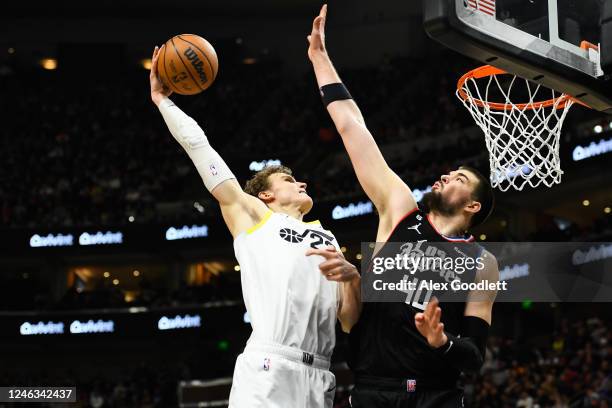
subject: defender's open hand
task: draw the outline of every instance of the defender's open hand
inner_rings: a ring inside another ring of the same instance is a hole
[[[307,37],[309,44],[308,55],[311,61],[318,56],[325,56],[327,53],[325,45],[325,25],[327,9],[327,5],[324,4],[321,9],[320,13],[314,20],[311,34]]]
[[[415,323],[418,330],[427,340],[431,347],[436,348],[443,346],[447,342],[448,338],[444,332],[444,324],[440,322],[441,314],[441,309],[439,306],[439,302],[437,298],[433,297],[427,306],[424,312],[415,314]]]

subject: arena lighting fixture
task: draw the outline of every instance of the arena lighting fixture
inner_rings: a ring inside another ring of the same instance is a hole
[[[359,253],[356,255],[356,259],[358,260],[361,260],[362,259],[362,255],[363,254]]]
[[[147,59],[142,59],[140,62],[142,67],[147,70],[151,70],[152,62],[150,58],[145,58]]]
[[[200,204],[200,203],[196,201],[193,205],[196,210],[200,213],[204,213],[205,211],[205,210],[204,206]]]
[[[603,127],[600,125],[595,125],[593,129],[596,134],[599,134],[603,132]]]
[[[584,199],[586,200],[583,200],[582,205],[586,207],[590,205],[590,201],[588,199]]]
[[[130,223],[134,222],[135,219],[134,216],[130,216],[129,215],[128,220]]]
[[[605,207],[604,209],[604,213],[609,214],[612,212],[612,208],[610,207]]]
[[[222,351],[226,351],[229,349],[230,343],[228,340],[220,340],[217,344],[217,346],[218,350]]]
[[[117,285],[121,282],[117,279],[114,279],[112,283],[114,284],[112,285]]]
[[[57,60],[53,58],[45,58],[40,61],[41,66],[46,70],[53,70],[57,69]]]
[[[564,231],[571,226],[571,223],[569,221],[562,219],[558,218],[554,218],[554,221],[557,226],[560,229],[558,230]]]
[[[341,252],[344,253],[347,251],[347,248],[343,246],[342,248],[341,246]]]
[[[15,48],[11,47],[9,48],[8,48],[7,52],[10,54],[14,54],[15,52]]]
[[[241,269],[239,265],[235,265],[234,268],[234,270],[238,272],[239,270],[240,272],[240,268]]]
[[[136,277],[140,276],[140,271],[138,270],[134,270],[133,272],[133,276]]]
[[[479,240],[485,241],[487,238],[486,234],[481,234],[479,238],[481,239]]]
[[[104,278],[109,278],[110,276],[110,272],[106,271],[103,273]]]

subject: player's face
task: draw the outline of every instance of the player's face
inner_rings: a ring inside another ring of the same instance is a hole
[[[460,169],[441,176],[439,180],[434,183],[432,187],[432,193],[438,196],[440,202],[448,212],[454,212],[458,211],[468,204],[472,202],[472,194],[479,181],[474,174],[467,170]]]
[[[306,190],[307,184],[303,182],[296,181],[293,176],[283,173],[274,173],[269,176],[269,190],[273,195],[274,201],[281,205],[298,204],[303,214],[307,213],[312,208],[313,204],[312,198],[307,194]]]

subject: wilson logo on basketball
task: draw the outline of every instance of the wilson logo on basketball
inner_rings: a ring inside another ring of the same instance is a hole
[[[192,65],[196,70],[199,76],[201,81],[205,83],[208,79],[205,72],[203,67],[203,63],[198,56],[194,50],[190,47],[184,51],[184,55],[188,58]]]

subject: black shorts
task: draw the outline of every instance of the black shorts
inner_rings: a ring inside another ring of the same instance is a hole
[[[463,390],[451,384],[445,387],[439,383],[433,386],[420,384],[417,379],[415,384],[409,384],[408,380],[379,379],[357,380],[356,384],[351,393],[351,408],[464,408]]]

